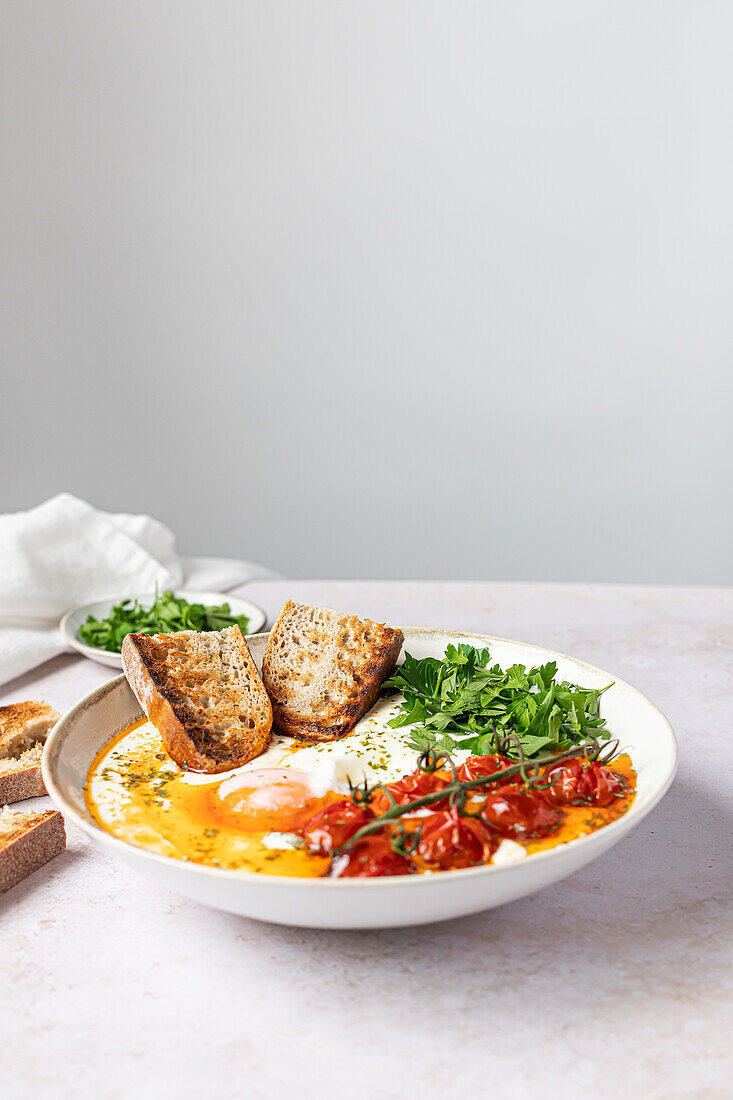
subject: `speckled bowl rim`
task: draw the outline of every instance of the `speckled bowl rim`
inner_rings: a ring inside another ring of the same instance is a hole
[[[525,872],[527,862],[553,860],[572,847],[583,846],[586,852],[598,846],[603,852],[609,847],[608,840],[613,835],[612,844],[639,824],[659,802],[672,784],[678,766],[678,746],[672,726],[662,711],[633,685],[587,662],[535,644],[502,637],[434,628],[404,627],[404,634],[420,635],[427,639],[431,635],[480,642],[490,648],[492,643],[510,644],[537,651],[547,657],[566,660],[593,673],[604,676],[633,693],[660,716],[666,728],[670,761],[662,779],[640,804],[638,798],[623,816],[594,832],[549,849],[534,853],[526,859],[504,866],[487,865],[434,873],[361,879],[304,878],[218,868],[161,855],[114,836],[96,823],[83,817],[56,784],[55,767],[62,751],[65,732],[82,712],[99,703],[125,679],[124,673],[115,677],[89,692],[63,715],[50,732],[43,752],[42,771],[47,791],[58,807],[86,834],[114,850],[134,853],[156,864],[169,867],[172,862],[191,874],[235,882],[256,883],[267,889],[287,888],[327,890],[424,889],[446,886],[450,881],[488,875],[516,875]],[[269,631],[247,636],[252,640],[268,639]]]

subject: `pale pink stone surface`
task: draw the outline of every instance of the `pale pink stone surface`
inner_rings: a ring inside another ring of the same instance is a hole
[[[8,1100],[50,1097],[142,1098],[267,1097],[434,1098],[481,1095],[496,1097],[728,1097],[733,1071],[731,908],[733,641],[733,594],[731,590],[535,584],[295,582],[253,583],[239,590],[273,616],[288,596],[347,610],[398,625],[433,626],[495,634],[543,645],[590,661],[630,681],[661,707],[676,729],[680,748],[679,775],[665,799],[629,838],[600,860],[553,888],[490,913],[433,926],[384,932],[322,932],[270,926],[216,912],[159,890],[99,851],[87,837],[70,827],[68,851],[0,900],[0,1035],[0,1096]],[[41,696],[63,711],[113,671],[76,657],[60,657],[2,690],[0,702]]]

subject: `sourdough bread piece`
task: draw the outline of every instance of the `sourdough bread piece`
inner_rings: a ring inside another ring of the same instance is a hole
[[[19,802],[26,799],[45,795],[47,792],[42,778],[41,767],[43,744],[37,743],[18,758],[0,759],[0,805]]]
[[[263,659],[263,680],[273,705],[274,723],[281,732],[304,739],[318,741],[332,740],[350,731],[376,700],[382,684],[390,674],[400,653],[404,637],[401,630],[331,610],[289,601],[283,607],[270,635]]]
[[[217,773],[241,766],[262,753],[269,743],[272,725],[271,704],[240,628],[233,625],[221,631],[196,632],[192,631],[156,635],[128,634],[122,644],[122,664],[129,683],[147,716],[160,732],[167,752],[181,766],[197,772]]]
[[[14,812],[5,806],[0,812],[0,894],[4,893],[65,849],[66,839],[63,819],[59,811],[33,812]]]
[[[45,701],[27,701],[0,707],[0,804],[17,802],[29,798],[47,794],[41,772],[42,748],[50,729],[60,717],[57,711]]]
[[[0,759],[17,758],[36,743],[44,743],[51,728],[60,718],[59,713],[47,703],[43,701],[28,700],[23,702],[11,704],[0,707]]]

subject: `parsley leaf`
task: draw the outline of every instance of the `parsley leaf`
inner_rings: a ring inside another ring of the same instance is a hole
[[[607,689],[584,689],[566,681],[558,682],[556,662],[529,669],[517,663],[507,670],[491,662],[490,651],[465,644],[451,645],[446,648],[444,659],[430,657],[419,660],[408,654],[384,686],[387,691],[402,692],[404,699],[399,711],[389,724],[393,727],[414,726],[409,744],[419,752],[429,748],[450,752],[458,747],[481,755],[492,751],[495,731],[498,735],[517,734],[525,756],[532,757],[543,751],[563,751],[590,735],[606,741],[610,735],[599,712],[600,695]]]
[[[205,606],[201,604],[189,604],[185,599],[175,596],[172,591],[166,590],[159,596],[157,592],[151,608],[145,608],[137,601],[125,600],[114,606],[106,618],[99,620],[90,615],[85,623],[80,626],[78,632],[80,639],[87,645],[113,652],[120,652],[124,638],[129,633],[139,633],[151,635],[157,633],[174,633],[184,630],[207,631],[220,630],[233,625],[239,625],[243,634],[247,634],[248,620],[245,615],[233,616],[228,602],[217,606]]]

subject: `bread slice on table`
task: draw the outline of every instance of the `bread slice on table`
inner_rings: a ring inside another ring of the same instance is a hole
[[[263,659],[263,680],[273,705],[274,723],[280,731],[302,739],[321,741],[332,740],[350,731],[377,699],[382,683],[388,678],[400,653],[404,637],[401,630],[335,611],[289,601],[283,607],[270,635]]]
[[[41,772],[42,749],[49,731],[59,718],[59,713],[46,702],[30,700],[0,707],[0,805],[47,794]]]
[[[26,799],[46,795],[46,791],[41,772],[43,746],[38,743],[16,758],[0,759],[0,805],[19,802]]]
[[[169,634],[128,634],[122,644],[122,664],[129,683],[147,716],[160,732],[167,752],[179,766],[198,772],[216,773],[238,767],[262,753],[269,743],[272,725],[271,704],[240,628],[235,625],[220,631],[185,631]]]
[[[0,810],[0,894],[3,894],[66,848],[66,838],[63,819],[59,811],[33,812],[18,812],[5,807]]]

